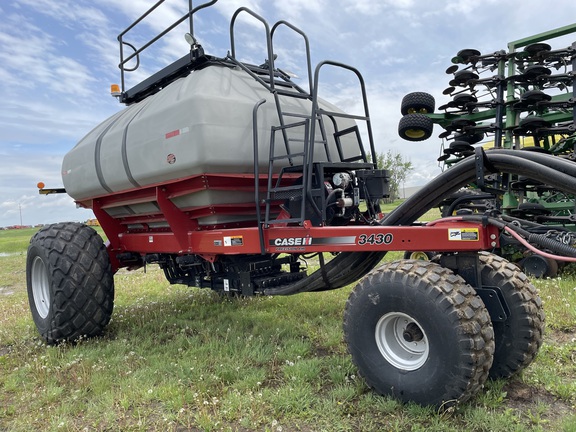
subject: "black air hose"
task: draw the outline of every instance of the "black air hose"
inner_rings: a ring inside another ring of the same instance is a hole
[[[495,149],[485,152],[486,159],[496,171],[526,176],[552,186],[569,193],[576,194],[576,165],[557,156],[512,150]],[[410,225],[431,208],[435,207],[448,195],[476,180],[476,160],[474,156],[470,156],[439,175],[385,217],[381,224],[385,226]],[[295,283],[282,287],[265,290],[266,294],[288,295],[301,292],[340,288],[358,280],[374,268],[387,252],[345,252],[338,255],[324,266],[324,268]],[[484,166],[484,175],[492,173]]]
[[[576,177],[576,164],[572,161],[556,156],[551,157],[551,155],[542,153],[527,151],[520,153],[523,159],[530,160],[547,166],[553,169],[567,174]],[[499,149],[498,152],[502,154],[517,155],[519,150]],[[490,150],[487,154],[491,153],[494,150]]]
[[[530,243],[536,244],[542,248],[545,248],[552,251],[556,254],[564,256],[576,257],[576,248],[574,248],[549,237],[543,234],[530,234],[526,240]]]

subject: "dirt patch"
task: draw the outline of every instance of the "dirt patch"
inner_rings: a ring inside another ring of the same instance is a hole
[[[560,344],[565,344],[576,341],[576,328],[569,330],[555,330],[547,333],[547,337],[555,343]]]
[[[6,296],[13,295],[15,292],[16,291],[12,288],[14,287],[6,286],[0,286],[0,296]]]
[[[571,413],[573,409],[571,403],[558,398],[546,390],[542,388],[533,387],[519,381],[510,381],[502,388],[507,394],[506,406],[520,411],[526,413],[529,411],[533,413],[540,411],[542,406],[547,406],[549,407],[541,416],[548,419],[554,419]]]
[[[10,353],[10,349],[8,347],[4,347],[0,346],[0,357],[4,356]]]

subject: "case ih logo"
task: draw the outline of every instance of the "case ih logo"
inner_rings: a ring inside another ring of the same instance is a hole
[[[312,245],[312,237],[298,237],[296,238],[278,238],[270,240],[270,244],[274,246],[293,246]]]

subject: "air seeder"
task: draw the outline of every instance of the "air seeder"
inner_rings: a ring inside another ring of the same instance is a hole
[[[350,295],[344,314],[344,335],[354,362],[368,383],[379,393],[422,404],[449,405],[470,399],[489,377],[507,377],[530,365],[541,345],[544,318],[540,298],[524,274],[505,260],[487,252],[497,247],[503,229],[524,240],[526,233],[491,214],[460,216],[419,225],[415,221],[436,202],[468,182],[482,169],[514,171],[513,155],[496,152],[437,179],[384,218],[380,213],[379,201],[387,196],[388,174],[377,167],[364,81],[359,71],[342,63],[323,61],[312,71],[306,34],[283,20],[270,27],[261,15],[242,7],[231,17],[229,54],[221,58],[207,55],[193,33],[193,16],[218,0],[191,7],[179,21],[138,49],[127,40],[131,30],[162,7],[161,0],[119,36],[122,85],[115,93],[126,108],[96,127],[64,157],[62,174],[65,190],[80,206],[92,209],[108,239],[106,245],[92,228],[74,222],[46,226],[32,238],[27,259],[28,291],[33,318],[43,338],[49,343],[101,334],[112,315],[114,291],[113,274],[120,268],[136,269],[151,263],[160,265],[170,283],[189,285],[237,295],[284,295],[341,288],[360,280]],[[189,26],[190,52],[132,88],[126,88],[125,76],[143,57],[147,48],[182,23]],[[348,72],[358,83],[362,114],[349,115],[318,96],[319,79],[328,68]],[[305,46],[307,85],[302,87],[277,65],[275,47],[279,31],[295,33]],[[239,16],[251,20],[264,30],[267,57],[261,66],[238,61],[234,30]],[[434,261],[399,260],[376,267],[388,250],[435,250]],[[575,256],[573,249],[534,235],[529,242],[547,241],[546,248]],[[318,257],[319,270],[309,271],[304,262],[313,255]]]
[[[521,158],[515,163],[523,166],[534,162],[542,165],[541,174],[535,177],[508,172],[477,176],[469,187],[447,197],[439,204],[443,215],[491,210],[498,210],[508,222],[513,222],[532,233],[544,233],[570,246],[576,246],[576,203],[574,195],[549,183],[550,176],[561,176],[562,168],[550,165],[541,155],[554,155],[567,162],[576,162],[575,144],[576,140],[576,94],[574,88],[576,77],[576,42],[561,45],[559,37],[571,38],[576,32],[576,23],[510,42],[506,50],[484,53],[474,49],[464,49],[459,51],[445,72],[450,76],[449,87],[442,93],[451,100],[435,109],[435,97],[427,93],[416,92],[405,95],[401,105],[402,116],[398,129],[400,136],[410,141],[418,141],[430,138],[434,123],[444,128],[438,137],[442,139],[441,154],[437,161],[449,169],[469,157],[489,148],[514,150]],[[555,277],[562,262],[526,248],[514,238],[503,236],[497,253],[516,263],[527,273],[536,277]],[[568,178],[564,182],[571,183],[574,179]],[[553,171],[544,172],[549,166]]]

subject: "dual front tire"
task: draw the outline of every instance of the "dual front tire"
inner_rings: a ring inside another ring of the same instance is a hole
[[[346,305],[344,317],[344,332],[350,354],[361,375],[378,393],[394,397],[402,401],[444,407],[466,401],[475,395],[489,377],[496,378],[511,376],[526,367],[534,359],[542,340],[543,316],[541,305],[534,288],[520,272],[511,273],[511,265],[501,258],[482,253],[479,260],[484,285],[500,283],[510,312],[509,318],[503,323],[492,323],[489,312],[476,292],[462,277],[434,262],[418,260],[402,260],[388,263],[365,277],[352,292]]]

